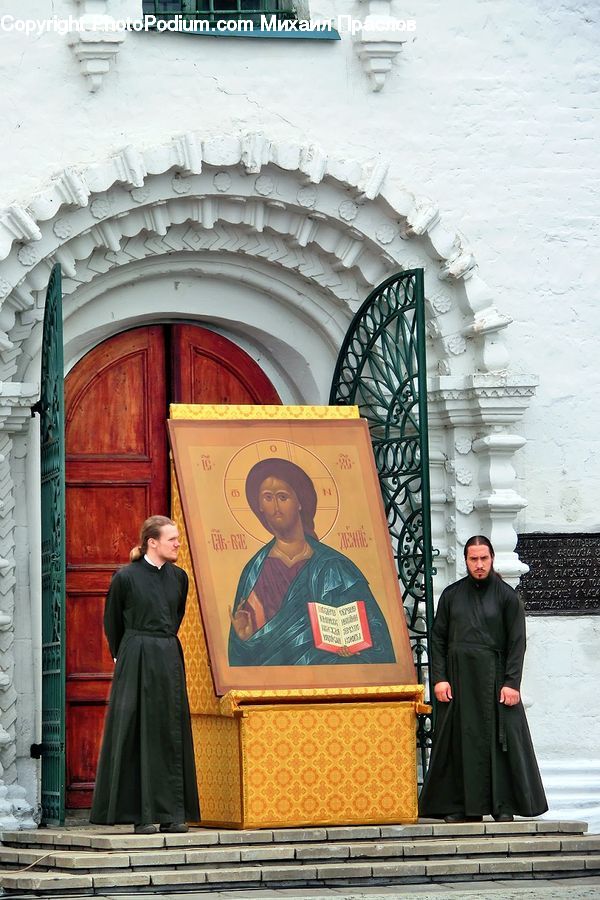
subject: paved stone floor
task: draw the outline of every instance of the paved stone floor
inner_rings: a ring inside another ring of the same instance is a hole
[[[110,892],[94,896],[93,900],[203,900],[285,900],[387,900],[411,898],[418,900],[488,900],[564,900],[598,900],[600,896],[600,875],[584,878],[541,880],[535,884],[510,881],[457,883],[432,885],[370,886],[351,888],[286,888],[267,890],[259,889],[207,892],[155,893],[139,891],[133,894],[114,893]],[[53,895],[51,900],[73,900],[72,895]],[[21,895],[19,900],[27,900],[27,895]]]

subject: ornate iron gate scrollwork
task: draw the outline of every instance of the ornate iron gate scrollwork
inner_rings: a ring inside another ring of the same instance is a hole
[[[41,466],[42,614],[42,743],[40,748],[42,761],[42,818],[45,823],[63,824],[65,814],[65,503],[64,391],[63,338],[61,270],[58,264],[53,267],[47,290],[43,332],[40,401],[36,408],[40,413]]]
[[[354,318],[341,349],[333,379],[329,403],[335,405],[358,405],[361,414],[368,422],[405,608],[418,679],[426,683],[429,658],[429,630],[433,620],[432,552],[431,538],[428,442],[423,269],[415,269],[391,276],[371,293]],[[426,751],[430,742],[430,716],[421,716],[417,734],[424,772],[426,767]]]

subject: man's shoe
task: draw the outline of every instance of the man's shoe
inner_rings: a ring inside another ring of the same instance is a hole
[[[451,824],[463,823],[472,822],[483,822],[483,816],[468,816],[464,814],[452,814],[444,817],[444,822]]]
[[[160,825],[160,832],[165,833],[186,833],[189,829],[187,825],[183,823],[164,823]]]
[[[511,814],[501,814],[499,815],[494,815],[493,817],[496,822],[503,823],[513,822],[515,817]]]
[[[134,833],[138,835],[144,835],[157,834],[158,830],[157,826],[153,824],[139,824],[134,826]]]

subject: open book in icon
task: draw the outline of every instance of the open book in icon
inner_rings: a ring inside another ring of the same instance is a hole
[[[331,652],[337,652],[342,648],[346,648],[352,653],[357,653],[372,646],[372,642],[366,609],[364,601],[355,601],[339,607],[335,607],[317,602],[308,602],[308,607],[315,645],[319,649]]]

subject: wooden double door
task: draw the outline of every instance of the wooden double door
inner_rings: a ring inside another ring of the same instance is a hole
[[[136,543],[141,522],[151,514],[170,514],[168,443],[165,424],[170,403],[281,403],[276,391],[258,365],[235,344],[214,332],[189,324],[144,326],[118,335],[97,346],[76,365],[65,380],[66,504],[66,808],[90,807],[106,706],[114,666],[103,633],[102,621],[105,595],[114,570],[128,560],[130,548]]]

